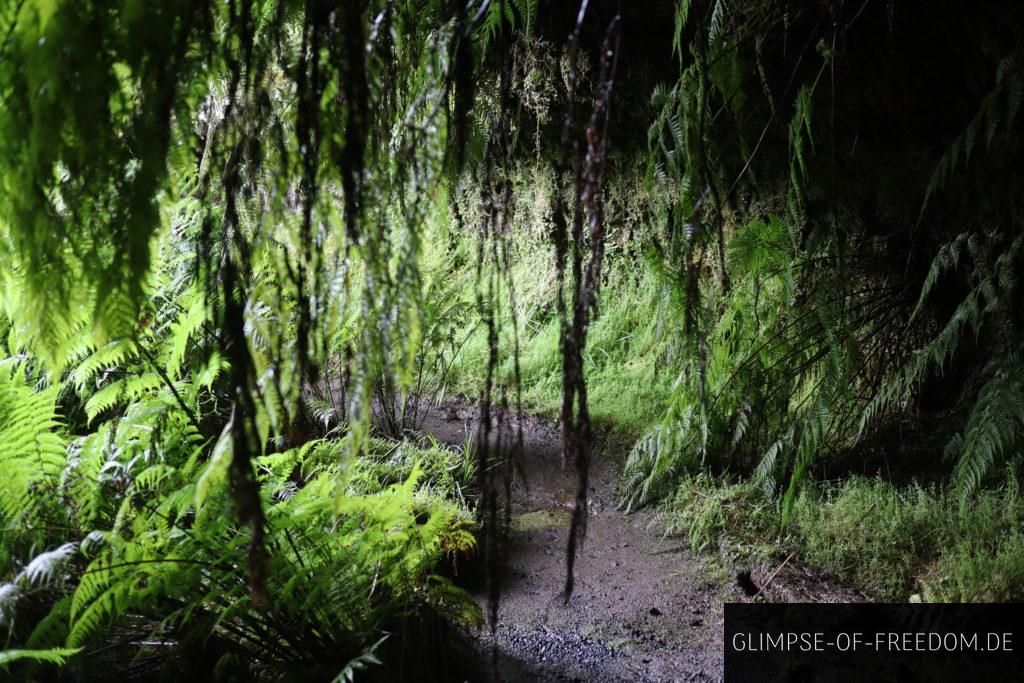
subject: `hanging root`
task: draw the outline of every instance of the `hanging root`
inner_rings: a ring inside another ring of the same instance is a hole
[[[585,539],[587,525],[590,452],[592,437],[583,364],[583,352],[591,319],[596,318],[606,234],[601,181],[606,159],[605,152],[608,118],[618,47],[620,19],[617,15],[609,24],[601,47],[600,76],[595,93],[593,110],[585,128],[586,154],[582,168],[578,164],[579,157],[576,153],[577,205],[585,207],[587,217],[589,258],[586,268],[582,270],[582,220],[575,221],[574,230],[573,266],[575,294],[572,321],[563,328],[563,407],[562,412],[563,462],[571,455],[578,474],[578,485],[567,547],[567,571],[563,599],[567,605],[574,588],[574,568],[578,548]],[[585,10],[585,2],[580,13],[581,21]]]

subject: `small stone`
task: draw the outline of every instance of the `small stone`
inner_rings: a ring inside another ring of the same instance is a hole
[[[649,611],[650,616],[661,616],[662,612],[656,607],[652,607]]]

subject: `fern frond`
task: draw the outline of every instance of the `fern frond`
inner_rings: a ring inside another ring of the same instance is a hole
[[[49,663],[59,665],[65,664],[69,658],[80,652],[82,648],[70,647],[66,648],[52,648],[39,650],[25,649],[13,649],[0,651],[0,666],[4,667],[19,661],[28,661]]]
[[[31,587],[39,587],[47,584],[55,579],[77,550],[78,544],[73,542],[68,542],[55,549],[40,554],[34,557],[30,563],[24,568],[19,576]]]
[[[973,119],[945,151],[936,166],[927,186],[921,209],[922,215],[931,199],[951,178],[962,160],[965,167],[968,163],[979,133],[984,135],[987,148],[991,146],[999,129],[1009,130],[1014,124],[1024,90],[1024,81],[1020,70],[1024,60],[1018,52],[1000,61],[996,74],[996,86],[983,98]]]
[[[91,422],[101,414],[119,404],[123,404],[138,400],[148,393],[158,390],[164,386],[163,381],[159,374],[155,372],[149,372],[139,375],[135,375],[110,382],[91,397],[87,402],[85,408],[86,415]]]
[[[38,391],[27,385],[21,366],[10,369],[0,369],[0,467],[4,468],[4,476],[0,483],[0,512],[17,523],[31,524],[37,510],[57,502],[42,489],[56,490],[66,461],[66,445],[59,433],[60,424],[56,412],[56,400],[60,389],[57,385]]]
[[[173,378],[180,374],[188,346],[192,338],[202,327],[206,320],[206,310],[202,297],[193,294],[184,301],[186,307],[171,326],[170,335],[166,342],[166,354],[165,371]]]
[[[362,653],[348,662],[333,680],[333,683],[353,683],[356,679],[357,674],[372,667],[382,665],[381,661],[376,655],[377,650],[389,636],[385,635],[373,644]]]
[[[917,317],[933,287],[941,275],[946,271],[956,267],[960,259],[960,255],[970,236],[968,233],[960,233],[955,239],[941,247],[933,260],[923,285],[917,302],[912,312],[910,319],[912,321]]]
[[[100,348],[87,358],[78,364],[76,368],[70,374],[69,379],[76,387],[81,392],[85,384],[101,371],[122,365],[137,354],[137,346],[133,340],[114,340]]]
[[[989,372],[991,376],[979,392],[962,436],[958,435],[947,449],[948,454],[957,456],[957,462],[954,469],[954,479],[962,500],[967,500],[981,485],[985,477],[998,461],[1019,445],[1024,424],[1024,374],[1021,370],[1024,359],[1020,354],[1012,354],[992,364]]]

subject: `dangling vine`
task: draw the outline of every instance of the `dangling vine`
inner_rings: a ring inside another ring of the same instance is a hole
[[[586,147],[586,154],[580,164],[579,141],[573,142],[575,193],[572,236],[572,320],[563,320],[561,342],[563,358],[562,407],[563,464],[571,458],[579,476],[567,549],[567,573],[563,600],[568,603],[574,589],[574,568],[578,547],[585,538],[588,504],[590,456],[592,437],[583,366],[583,354],[592,317],[596,316],[601,280],[606,231],[601,181],[605,163],[609,111],[619,45],[619,16],[610,22],[601,45],[598,82],[595,91],[593,108],[583,131]],[[555,218],[558,233],[554,236],[557,259],[559,302],[564,291],[565,219],[563,214]],[[570,48],[574,53],[588,3],[584,0],[580,9]],[[575,127],[571,120],[574,116],[574,105],[570,102],[565,134],[572,137]],[[572,98],[575,90],[575,64],[570,62],[569,94]],[[588,248],[589,258],[584,270],[583,262],[583,244]],[[588,232],[584,242],[583,227],[584,209],[586,213]]]

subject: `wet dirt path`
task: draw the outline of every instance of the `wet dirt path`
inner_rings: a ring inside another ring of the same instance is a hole
[[[525,417],[522,468],[513,485],[511,544],[496,637],[499,657],[498,673],[504,681],[566,680],[625,681],[719,680],[722,675],[722,602],[735,598],[735,588],[723,585],[709,574],[700,558],[676,539],[664,538],[652,524],[649,513],[626,515],[616,509],[614,491],[619,462],[598,449],[593,458],[587,539],[577,559],[576,589],[568,606],[562,605],[561,592],[565,578],[565,547],[571,507],[576,488],[575,472],[561,469],[559,431],[553,423]],[[423,429],[444,443],[462,445],[476,418],[475,410],[465,405],[447,405],[429,413]],[[486,627],[474,642],[482,657],[488,656],[492,644]]]

